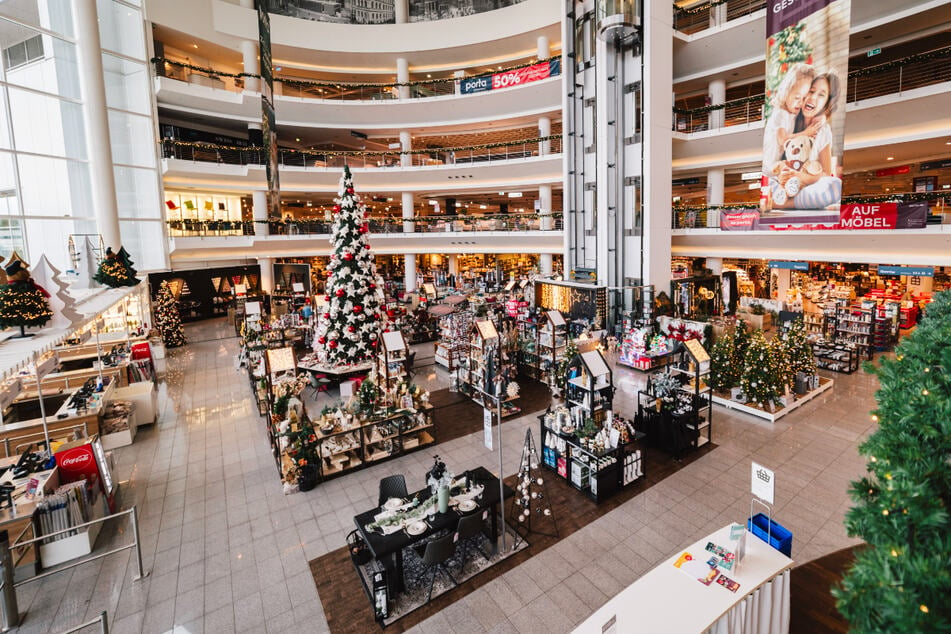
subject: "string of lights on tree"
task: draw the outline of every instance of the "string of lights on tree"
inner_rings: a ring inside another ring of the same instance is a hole
[[[22,336],[26,336],[25,328],[45,325],[53,317],[48,300],[50,296],[46,290],[35,284],[28,270],[26,262],[16,256],[5,266],[6,282],[0,286],[0,328],[20,327]]]
[[[154,305],[154,315],[156,323],[166,347],[172,348],[185,345],[186,341],[178,308],[178,304],[172,292],[168,281],[162,281],[160,285]]]
[[[951,558],[951,536],[948,504],[951,499],[951,373],[951,292],[935,293],[920,325],[896,347],[894,360],[883,355],[877,367],[867,362],[864,369],[878,378],[877,409],[871,413],[876,427],[858,449],[865,458],[868,475],[850,483],[851,508],[846,512],[845,523],[848,536],[860,538],[865,547],[855,550],[855,560],[833,591],[839,611],[847,618],[852,632],[935,632],[951,630],[951,603],[947,599],[951,584],[947,565]]]
[[[133,263],[127,251],[122,246],[116,254],[109,246],[106,252],[106,256],[100,263],[97,271],[93,278],[97,282],[113,288],[136,286],[140,282],[136,277],[136,271],[133,267]]]
[[[289,85],[301,87],[348,89],[375,88],[392,88],[422,86],[459,81],[453,78],[411,80],[407,82],[332,82],[326,81],[293,79],[275,75],[274,80]],[[240,79],[247,78],[261,78],[260,74],[241,72],[235,73],[219,71],[209,67],[204,67],[162,57],[154,57],[150,60],[154,64],[165,64],[212,76]],[[477,77],[517,70],[543,63],[548,62],[549,58],[504,67],[488,72],[474,74],[466,77]]]

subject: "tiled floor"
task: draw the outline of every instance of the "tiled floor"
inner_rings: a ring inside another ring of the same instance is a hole
[[[113,632],[319,632],[328,629],[307,561],[344,545],[354,514],[375,505],[378,478],[397,471],[407,474],[410,490],[421,486],[433,452],[423,451],[320,485],[309,493],[284,496],[244,371],[234,368],[237,341],[220,321],[189,327],[190,345],[170,353],[167,376],[160,386],[160,419],[153,428],[142,428],[134,445],[115,451],[117,479],[122,483],[122,507],[138,506],[147,579],[133,583],[135,564],[128,550],[18,589],[22,632],[60,632],[108,610]],[[418,632],[565,632],[676,549],[732,521],[742,521],[749,513],[749,464],[753,459],[777,470],[776,518],[794,533],[793,554],[796,561],[807,561],[853,543],[842,527],[848,482],[865,470],[855,448],[874,425],[869,415],[876,380],[860,372],[852,376],[835,375],[836,387],[775,425],[717,408],[714,413],[714,441],[720,447],[627,503],[419,625]],[[481,464],[498,469],[498,455],[485,450],[480,433],[437,446],[450,468]],[[504,424],[504,473],[515,473],[525,428],[538,422],[532,416]],[[628,415],[644,375],[624,368],[616,370],[617,408]],[[101,551],[129,541],[132,534],[122,522],[104,530],[96,547]],[[447,373],[430,366],[419,369],[416,380],[432,390],[448,385]],[[417,361],[424,364],[433,347],[421,346]]]

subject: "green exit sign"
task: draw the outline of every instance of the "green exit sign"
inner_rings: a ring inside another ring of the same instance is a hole
[[[881,53],[881,48],[874,48],[876,49],[869,50],[867,53],[867,57],[871,57],[877,55]]]

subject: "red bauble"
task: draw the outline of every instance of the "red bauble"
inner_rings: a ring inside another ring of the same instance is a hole
[[[335,293],[337,297],[342,297],[346,294],[345,293],[344,289],[340,288],[338,288]]]
[[[333,210],[335,212],[340,212],[341,210],[341,209],[340,205],[334,205]]]
[[[338,344],[336,340],[331,340],[328,344],[328,346],[332,349],[338,348],[337,347]]]
[[[329,319],[330,318],[330,314],[329,312],[325,312],[323,315],[324,320],[325,319]]]
[[[318,343],[319,343],[322,345],[326,343],[326,337],[322,336],[321,335],[318,339]]]
[[[329,303],[331,299],[330,295],[325,295],[324,298],[325,302],[327,302]]]
[[[346,189],[346,193],[351,194],[355,193],[354,192],[354,188],[352,187],[347,187]]]
[[[355,328],[352,326],[348,326],[348,332],[352,332],[351,333],[355,331]]]
[[[376,287],[376,285],[372,283],[371,282],[368,286],[368,287],[370,290],[374,290]]]
[[[371,347],[376,347],[378,342],[375,340],[370,342]]]
[[[353,254],[348,252],[343,255],[343,259],[347,261],[349,261],[353,259]]]
[[[368,231],[368,225],[364,224],[359,228],[358,232],[361,234],[366,234]]]
[[[361,305],[357,305],[353,307],[353,312],[358,314],[359,313],[363,310],[363,307]]]
[[[368,250],[371,248],[371,245],[368,243],[364,245],[364,248]]]
[[[332,272],[329,270],[328,270],[324,273],[326,273],[326,278],[328,278],[328,279],[332,276]]]

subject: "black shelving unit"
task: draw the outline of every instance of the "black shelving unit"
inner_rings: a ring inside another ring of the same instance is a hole
[[[835,343],[825,340],[813,343],[813,352],[818,368],[845,374],[850,374],[858,370],[860,353],[854,346],[844,343]]]

